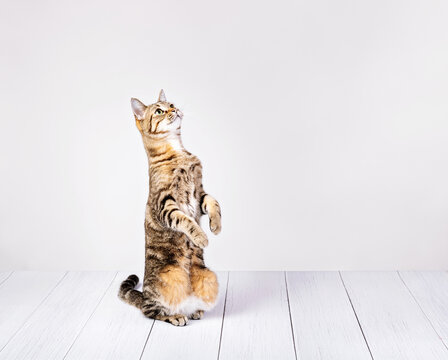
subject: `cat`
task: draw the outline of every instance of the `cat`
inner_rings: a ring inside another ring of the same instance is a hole
[[[130,275],[120,286],[119,297],[126,302],[139,308],[147,317],[168,322],[177,326],[185,326],[189,319],[201,319],[204,312],[211,309],[215,304],[218,294],[218,283],[216,274],[206,267],[203,258],[203,248],[208,245],[208,238],[199,225],[200,216],[208,214],[210,230],[217,235],[221,230],[221,211],[218,202],[204,191],[202,183],[202,167],[198,158],[183,148],[181,137],[181,122],[184,114],[172,103],[167,101],[163,90],[161,89],[157,103],[147,106],[137,99],[131,98],[131,104],[137,127],[141,134],[148,158],[150,187],[145,216],[145,271],[142,292],[134,290],[140,279],[135,275]]]

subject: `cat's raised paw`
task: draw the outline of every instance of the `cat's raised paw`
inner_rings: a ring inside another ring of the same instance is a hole
[[[175,315],[167,317],[164,321],[167,322],[168,322],[175,326],[183,326],[187,325],[188,321],[188,319],[186,316],[182,315]]]
[[[196,313],[191,314],[189,318],[193,320],[198,320],[202,319],[204,312],[203,310],[199,310],[195,312]]]
[[[212,233],[216,235],[220,233],[221,229],[221,218],[217,213],[216,215],[210,216],[210,229],[212,232]]]
[[[206,248],[204,247],[208,246],[208,239],[206,235],[203,231],[201,231],[195,234],[191,237],[191,241],[197,246],[201,248]]]

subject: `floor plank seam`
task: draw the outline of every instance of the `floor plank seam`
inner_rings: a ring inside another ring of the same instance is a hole
[[[65,354],[63,358],[63,360],[65,360],[67,356],[71,350],[88,323],[99,306],[104,298],[108,290],[109,290],[118,274],[118,272],[116,272],[110,283],[100,298],[98,302],[94,308],[92,312],[88,318],[85,322],[72,343]]]
[[[10,342],[17,334],[28,321],[32,316],[48,298],[60,284],[69,272],[65,272],[63,276],[61,278],[49,292],[36,307],[26,318],[20,326],[14,333],[6,343],[0,350],[0,354],[3,351]]]
[[[143,347],[140,355],[139,360],[141,360],[143,356],[145,350],[151,334],[155,324],[155,321],[157,320],[153,320],[152,324],[147,336]]]
[[[397,274],[400,279],[419,308],[427,320],[431,327],[434,331],[437,336],[441,341],[445,348],[448,350],[448,347],[443,338],[437,331],[433,324],[425,312],[416,298],[402,277],[399,271],[397,271]]]
[[[293,326],[292,315],[291,311],[289,295],[287,277],[287,273],[288,272],[284,271],[284,275],[286,290],[287,299],[289,314],[291,328],[293,345],[294,349],[295,359],[297,360],[298,358],[295,340],[294,328]]]
[[[11,277],[14,272],[15,271],[11,271],[7,277],[0,282],[0,287]]]
[[[372,360],[374,360],[374,358],[368,342],[365,335],[364,331],[362,327],[359,319],[355,309],[349,293],[346,286],[342,276],[341,271],[338,271],[340,278],[346,293],[352,309],[359,327],[367,347]]]
[[[217,360],[219,360],[221,348],[221,346],[223,331],[225,316],[227,300],[228,287],[229,283],[230,272],[228,270],[227,274],[227,278],[225,295],[224,302],[223,312],[221,328],[219,342],[217,358]]]

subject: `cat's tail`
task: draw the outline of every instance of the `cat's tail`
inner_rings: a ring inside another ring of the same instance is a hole
[[[140,309],[142,308],[143,300],[143,296],[142,292],[134,289],[139,282],[139,278],[135,275],[130,275],[127,279],[122,282],[120,287],[118,297],[127,303],[136,307]]]

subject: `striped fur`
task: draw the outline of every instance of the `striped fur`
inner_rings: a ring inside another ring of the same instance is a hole
[[[137,126],[142,136],[144,146],[148,157],[150,186],[145,216],[145,271],[142,293],[134,289],[138,282],[137,276],[131,275],[122,283],[118,296],[126,302],[137,307],[148,317],[169,322],[178,326],[187,325],[188,318],[200,319],[204,311],[212,308],[216,301],[218,290],[218,282],[215,274],[205,266],[202,249],[208,245],[208,238],[200,226],[200,216],[208,214],[210,230],[217,235],[221,230],[221,212],[218,202],[204,191],[202,183],[202,167],[198,158],[184,149],[181,139],[180,130],[183,113],[171,103],[167,102],[162,89],[158,102],[148,106],[136,99],[132,99],[131,103]]]

